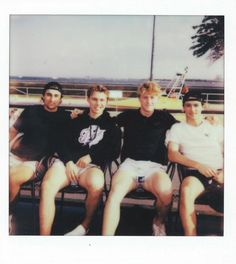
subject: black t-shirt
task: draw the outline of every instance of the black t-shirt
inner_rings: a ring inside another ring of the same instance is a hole
[[[163,164],[167,164],[167,150],[165,146],[165,139],[166,131],[176,122],[177,122],[175,118],[166,111],[156,110],[154,112],[150,117],[146,117],[141,114],[139,109],[134,111],[126,111],[122,113],[117,116],[117,122],[120,127],[124,127],[124,140],[121,155],[122,162],[126,158],[131,158],[135,160],[144,160],[151,161]]]
[[[59,107],[57,112],[50,112],[45,110],[43,106],[30,106],[25,109],[14,124],[14,128],[20,132],[24,133],[18,147],[12,151],[16,155],[24,159],[29,160],[40,160],[43,156],[52,154],[56,152],[61,143],[63,130],[66,129],[68,123],[70,119],[69,113]]]

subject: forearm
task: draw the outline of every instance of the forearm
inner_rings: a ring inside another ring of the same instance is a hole
[[[9,131],[9,141],[12,141],[18,133],[18,129],[17,131],[14,127],[11,127]]]
[[[179,151],[169,151],[168,154],[168,158],[170,161],[178,163],[187,167],[198,169],[199,163],[190,159],[189,160],[186,156],[182,155]]]
[[[179,152],[177,151],[169,151],[169,152],[168,156],[170,161],[176,162],[185,166],[188,167],[196,169],[203,175],[206,177],[217,177],[217,172],[214,168],[189,159],[187,158]]]

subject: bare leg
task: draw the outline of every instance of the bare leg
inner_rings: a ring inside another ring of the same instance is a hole
[[[153,193],[157,198],[157,213],[153,221],[154,224],[158,225],[163,224],[165,220],[168,213],[172,198],[172,184],[170,179],[168,175],[163,171],[156,173],[147,178],[144,184],[144,189],[145,189]]]
[[[21,185],[23,184],[32,178],[34,174],[33,170],[30,167],[22,165],[17,166],[12,168],[10,168],[9,190],[10,194],[8,195],[10,196],[9,199],[10,202],[13,202],[19,192]]]
[[[86,214],[82,224],[85,229],[89,229],[88,228],[96,210],[98,206],[102,193],[104,185],[104,175],[102,171],[100,169],[96,168],[92,168],[87,170],[82,174],[80,175],[79,184],[86,189],[88,193],[86,201]]]
[[[33,169],[27,166],[23,165],[17,165],[19,166],[12,167],[10,168],[9,179],[9,234],[13,234],[14,232],[14,224],[12,220],[17,200],[17,194],[19,193],[21,185],[28,181],[33,177],[34,173]]]
[[[104,185],[104,175],[102,171],[100,169],[96,168],[90,168],[80,175],[79,176],[79,184],[86,189],[88,193],[86,201],[86,214],[84,219],[83,222],[70,232],[65,235],[67,235],[71,236],[76,235],[86,235],[86,232],[88,229],[95,212],[98,206],[102,193]]]
[[[180,215],[184,231],[185,236],[192,236],[197,235],[197,231],[196,229],[197,225],[197,221],[196,216],[194,204],[195,203],[195,199],[204,191],[204,187],[202,183],[196,178],[191,176],[184,179],[181,185],[180,207]]]
[[[41,194],[39,211],[40,225],[40,235],[50,235],[55,215],[56,208],[55,207],[55,197],[59,190],[66,186],[70,183],[65,173],[65,168],[62,164],[58,166],[54,166],[49,169],[44,177],[41,187]]]
[[[122,200],[127,193],[136,188],[136,184],[134,180],[133,179],[133,173],[121,171],[118,170],[114,176],[113,177],[111,190],[108,197],[104,211],[102,234],[103,235],[114,235],[118,225],[120,218],[120,205]]]

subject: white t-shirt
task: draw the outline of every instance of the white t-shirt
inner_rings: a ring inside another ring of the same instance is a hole
[[[183,122],[175,124],[171,127],[170,131],[167,132],[166,139],[166,144],[173,142],[179,144],[179,151],[185,156],[190,159],[195,161],[209,166],[215,169],[223,169],[223,155],[222,151],[223,147],[223,127],[219,125],[211,125],[208,121],[203,121],[201,125],[197,126],[193,126]]]

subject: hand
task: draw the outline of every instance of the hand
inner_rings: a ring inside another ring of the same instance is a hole
[[[81,115],[84,111],[80,109],[75,108],[75,109],[72,110],[70,115],[71,119],[76,119],[74,118],[78,117],[78,115]]]
[[[86,155],[80,158],[76,163],[77,166],[83,168],[87,167],[88,164],[91,163],[92,159],[91,161],[91,158],[89,154],[87,155]]]
[[[206,120],[212,125],[219,125],[220,123],[220,122],[219,118],[215,115],[208,115],[210,116],[206,116],[205,119]]]
[[[78,177],[77,175],[78,169],[76,165],[73,161],[70,161],[66,163],[66,174],[70,182],[77,183],[78,183]]]
[[[224,175],[223,170],[219,170],[221,171],[218,171],[216,177],[215,175],[214,180],[221,184],[225,183],[224,182]]]
[[[198,164],[196,167],[197,170],[202,174],[207,177],[216,177],[217,175],[217,170],[214,169],[206,165],[202,164]]]

